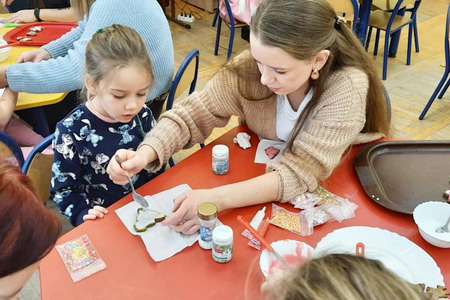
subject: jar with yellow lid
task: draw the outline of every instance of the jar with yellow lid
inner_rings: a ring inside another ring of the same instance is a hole
[[[199,205],[197,209],[197,214],[199,219],[200,227],[200,231],[199,244],[201,248],[206,249],[212,249],[212,232],[216,226],[217,216],[217,207],[214,203],[210,202],[204,202]]]

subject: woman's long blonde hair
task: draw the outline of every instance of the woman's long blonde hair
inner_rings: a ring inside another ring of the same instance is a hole
[[[71,0],[70,2],[72,7],[75,9],[77,14],[78,20],[82,20],[86,14],[87,18],[89,15],[89,10],[92,5],[95,1],[96,0]]]
[[[292,145],[293,141],[302,128],[308,115],[313,111],[325,89],[325,83],[332,73],[345,67],[355,67],[363,71],[367,74],[369,82],[366,110],[366,122],[362,132],[368,133],[377,132],[389,135],[390,117],[388,113],[387,104],[382,83],[371,60],[354,33],[341,22],[337,22],[337,14],[326,0],[263,0],[252,17],[250,26],[251,34],[256,36],[265,45],[281,48],[295,58],[304,61],[309,61],[323,49],[331,51],[327,62],[321,70],[319,79],[310,82],[314,90],[313,97],[301,114],[288,143],[288,150]],[[239,82],[246,82],[248,86],[259,84],[260,75],[255,62],[251,70],[242,70],[241,62],[232,62],[225,68],[234,70],[241,77],[245,78]],[[243,85],[240,92],[245,99],[258,100],[272,93],[269,89],[256,97],[247,92]],[[249,54],[246,59],[253,60]],[[257,81],[254,77],[258,72]]]

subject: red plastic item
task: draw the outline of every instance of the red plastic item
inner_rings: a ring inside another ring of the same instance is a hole
[[[79,25],[75,23],[53,22],[39,22],[37,23],[31,23],[19,26],[11,30],[4,35],[3,38],[6,42],[11,43],[17,43],[21,46],[41,46],[47,44],[52,41],[57,39]],[[29,29],[36,26],[39,26],[43,28],[40,32],[36,32],[36,35],[32,36],[25,35],[32,30]],[[28,37],[32,39],[31,41],[17,41],[17,37]]]

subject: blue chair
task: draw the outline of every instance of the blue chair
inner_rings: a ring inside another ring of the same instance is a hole
[[[373,28],[377,28],[374,49],[374,55],[377,55],[379,39],[381,30],[385,31],[385,38],[383,60],[382,78],[384,81],[387,77],[387,71],[388,53],[391,35],[399,31],[405,26],[409,26],[408,35],[407,58],[406,65],[410,65],[411,59],[411,48],[413,27],[417,12],[421,1],[411,0],[398,0],[391,12],[378,10],[371,13],[369,23],[369,32],[365,48],[368,49],[372,30]],[[412,5],[414,8],[411,12],[410,16],[399,15],[405,12],[407,4]]]
[[[227,14],[230,20],[230,22],[229,22],[221,17],[218,8],[216,14],[218,14],[216,39],[215,44],[214,55],[218,56],[218,50],[219,46],[222,21],[230,28],[230,36],[229,40],[227,56],[227,60],[229,60],[231,56],[234,41],[235,29],[238,28],[248,25],[246,23],[240,22],[235,20],[232,13],[230,5],[228,0],[218,0],[220,1],[224,1],[227,10]]]
[[[35,146],[27,157],[22,167],[22,173],[26,174],[31,180],[33,186],[40,200],[44,203],[49,198],[50,194],[51,168],[53,161],[53,153],[47,154],[42,153],[47,147],[51,145],[54,135],[55,134],[50,134]]]
[[[24,163],[24,158],[23,153],[20,147],[13,138],[9,136],[9,135],[2,131],[0,131],[0,159],[6,158],[10,158],[14,157],[17,161],[20,167],[22,167]]]
[[[436,88],[420,115],[418,120],[423,120],[430,107],[434,101],[437,95],[440,100],[447,90],[450,84],[450,77],[448,81],[447,79],[450,72],[450,41],[449,43],[450,35],[450,4],[447,11],[446,25],[445,30],[444,42],[445,52],[445,68],[444,73],[441,79]],[[443,86],[445,82],[445,86]]]
[[[189,95],[195,90],[198,74],[199,62],[199,50],[193,49],[183,60],[175,75],[170,88],[168,97],[166,101],[166,111],[171,109],[173,105],[175,99],[178,98],[189,86]],[[175,164],[171,156],[168,163],[171,167]],[[201,147],[205,147],[202,142]]]

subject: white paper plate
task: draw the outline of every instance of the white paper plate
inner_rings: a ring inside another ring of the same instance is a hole
[[[414,284],[423,283],[428,286],[435,287],[438,285],[444,285],[443,278],[441,271],[432,257],[421,248],[411,241],[404,237],[392,232],[378,228],[359,226],[338,229],[325,236],[317,245],[314,252],[313,257],[320,257],[328,254],[337,253],[344,253],[355,254],[356,244],[361,241],[365,246],[365,257],[381,261],[385,267],[389,269],[398,276],[409,282]]]
[[[286,261],[289,265],[293,267],[297,267],[301,265],[306,259],[312,256],[314,248],[305,243],[295,240],[282,240],[271,243],[272,248],[280,254]],[[259,263],[261,270],[266,278],[271,272],[272,268],[283,269],[282,263],[278,261],[273,254],[271,254],[268,250],[264,249],[261,254]]]
[[[259,143],[258,144],[254,162],[257,163],[267,164],[268,163],[274,163],[278,162],[279,158],[280,158],[282,153],[286,146],[285,142],[269,140],[267,139],[261,139]],[[279,153],[272,159],[271,159],[266,155],[265,150],[266,148],[271,147],[271,146],[275,148],[280,149],[280,153]]]

